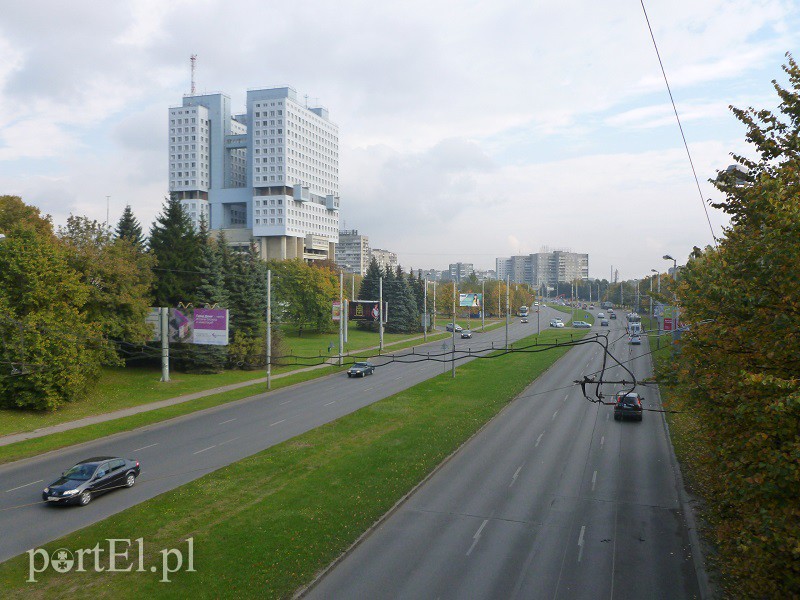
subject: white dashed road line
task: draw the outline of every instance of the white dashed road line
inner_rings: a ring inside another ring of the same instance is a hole
[[[220,425],[228,423],[236,420],[236,418],[233,418],[219,423]]]
[[[38,480],[33,482],[32,482],[7,490],[5,490],[6,493],[14,491],[20,489],[43,482],[43,480]]]
[[[336,401],[333,401],[329,402],[323,405],[324,406],[328,406],[336,403],[334,402]]]
[[[537,438],[536,442],[535,447],[539,447],[538,446],[540,442],[542,437],[543,437],[543,433],[542,432]]]
[[[154,443],[143,447],[132,450],[131,452],[136,452],[149,448],[153,447],[158,445],[158,443]]]
[[[595,470],[593,474],[592,481],[592,491],[594,491],[595,490],[597,474],[597,470]]]
[[[581,562],[583,549],[584,545],[584,537],[586,526],[582,525],[578,541],[579,552],[578,557],[578,562]]]
[[[509,488],[513,486],[523,466],[522,465],[517,468],[517,469],[513,475],[512,478]]]
[[[286,421],[286,419],[284,419],[270,424],[269,426],[271,427],[277,425]]]
[[[474,548],[478,542],[482,531],[488,522],[489,519],[485,519],[474,535],[473,538],[474,540],[472,544],[466,554],[466,556],[469,556]]]
[[[204,452],[213,448],[217,446],[216,445],[212,445],[214,446],[211,446],[195,452],[192,454],[198,454]]]

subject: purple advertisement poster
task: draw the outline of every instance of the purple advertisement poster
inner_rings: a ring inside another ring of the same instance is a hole
[[[228,345],[228,309],[194,309],[194,337],[193,341],[195,344],[210,345]]]

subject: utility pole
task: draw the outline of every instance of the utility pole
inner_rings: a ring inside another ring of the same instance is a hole
[[[456,333],[456,326],[455,328],[456,320],[456,283],[457,282],[453,281],[453,296],[452,300],[453,316],[452,323],[453,321],[452,334],[452,357],[451,368],[452,378],[455,378],[455,355]]]
[[[380,277],[379,280],[379,355],[383,350],[383,321],[384,317],[383,312],[383,306],[382,283],[383,277]]]
[[[160,308],[161,316],[161,336],[162,358],[162,373],[161,382],[170,382],[169,369],[169,327],[168,323],[169,317],[169,308],[167,307]]]
[[[507,352],[509,348],[509,339],[508,335],[509,323],[509,308],[510,304],[509,297],[509,290],[510,278],[507,274],[506,289],[506,309],[505,332],[505,348]]]
[[[485,320],[485,300],[484,302],[485,295],[485,278],[482,283],[481,308],[481,321],[482,319],[481,331],[484,332]]]
[[[339,298],[340,302],[339,323],[339,351],[338,362],[339,366],[343,366],[344,337],[344,309],[343,282],[343,277],[344,273],[340,271],[340,294]]]
[[[428,323],[427,300],[427,291],[428,287],[427,276],[424,281],[424,314],[423,323],[424,337],[424,341],[427,342]]]
[[[267,269],[267,298],[266,319],[267,323],[266,346],[266,360],[267,382],[267,389],[271,391],[271,339],[272,335],[271,328],[271,269]]]
[[[436,307],[436,281],[434,281],[433,284],[433,308],[432,323],[434,331],[435,332]]]

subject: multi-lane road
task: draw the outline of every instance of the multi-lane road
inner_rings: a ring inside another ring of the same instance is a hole
[[[322,577],[308,594],[312,598],[506,599],[699,598],[701,591],[680,496],[680,479],[661,412],[645,412],[643,422],[615,422],[612,407],[586,401],[578,387],[563,389],[569,382],[601,368],[602,350],[593,344],[573,348],[443,466],[354,549]],[[611,323],[612,350],[640,379],[651,373],[647,341],[641,346],[629,346],[624,335],[624,315]],[[661,404],[656,387],[640,388],[646,408],[659,409]],[[631,379],[618,367],[607,370],[604,379]],[[604,386],[609,396],[619,386]]]
[[[392,363],[379,367],[374,375],[361,379],[349,379],[342,373],[322,378],[139,429],[13,463],[0,466],[0,562],[104,518],[210,472],[352,412],[450,369],[445,363],[431,361],[410,364]],[[142,473],[135,486],[99,497],[84,508],[49,507],[41,501],[41,490],[60,473],[83,458],[106,455],[121,456],[141,461]],[[476,334],[472,340],[457,340],[457,348],[477,349],[503,345],[506,333],[501,329]],[[530,324],[513,323],[508,329],[511,341],[536,333],[535,314]],[[442,353],[443,341],[420,348],[416,352]],[[548,308],[541,311],[541,326],[546,327],[550,317],[559,313]],[[373,361],[382,366],[384,357]]]

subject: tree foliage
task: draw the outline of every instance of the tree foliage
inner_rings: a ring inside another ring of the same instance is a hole
[[[188,304],[195,302],[195,294],[199,284],[200,243],[191,221],[178,200],[170,198],[166,200],[163,211],[157,218],[151,229],[149,243],[149,247],[157,262],[157,276],[154,280],[152,295],[157,306],[176,306],[180,303]]]
[[[304,327],[319,332],[333,331],[332,310],[332,302],[339,298],[339,287],[337,275],[327,268],[306,264],[301,260],[289,260],[287,261],[273,261],[267,264],[273,270],[273,284],[275,292],[276,312],[284,322],[290,323],[301,332]]]
[[[691,324],[679,357],[678,378],[690,392],[689,402],[705,432],[697,459],[707,478],[701,483],[708,502],[722,569],[733,593],[745,597],[800,597],[800,378],[800,134],[800,70],[790,55],[785,69],[791,86],[786,89],[773,82],[781,101],[779,114],[752,108],[732,111],[747,128],[747,138],[758,154],[757,158],[733,157],[748,172],[722,171],[714,183],[726,196],[717,206],[730,215],[731,223],[718,247],[695,252],[680,276],[678,292],[683,312],[682,322]]]
[[[116,237],[120,239],[126,240],[139,249],[143,249],[145,245],[145,240],[142,228],[132,211],[130,204],[126,206],[116,228]]]

